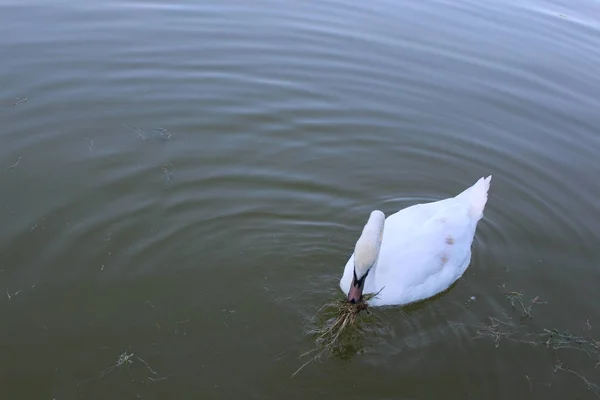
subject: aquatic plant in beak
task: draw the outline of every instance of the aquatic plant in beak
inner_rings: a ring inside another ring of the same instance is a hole
[[[368,301],[380,293],[369,293],[363,294],[366,279],[371,269],[377,261],[384,229],[385,216],[382,212],[377,210],[372,212],[356,244],[354,254],[354,276],[348,293],[341,298],[336,298],[322,306],[312,320],[313,325],[309,330],[309,334],[316,336],[316,348],[302,355],[316,354],[296,371],[292,376],[296,375],[299,371],[311,362],[325,357],[335,355],[344,358],[356,354],[364,338],[365,332],[375,330],[378,326],[369,309]],[[359,318],[359,314],[363,311],[364,318]]]
[[[350,358],[360,352],[363,348],[363,343],[367,334],[381,330],[382,322],[370,310],[367,302],[378,294],[364,294],[358,302],[350,302],[345,295],[340,296],[339,291],[336,299],[328,302],[321,307],[311,321],[311,325],[307,334],[314,336],[316,348],[301,355],[300,357],[313,356],[294,372],[293,377],[309,364],[314,361],[318,361],[330,357]]]

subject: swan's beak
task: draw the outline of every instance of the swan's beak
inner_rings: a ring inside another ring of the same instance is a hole
[[[358,281],[354,278],[353,277],[352,283],[350,289],[348,293],[348,301],[351,303],[358,303],[361,299],[362,298],[363,286],[364,281]]]

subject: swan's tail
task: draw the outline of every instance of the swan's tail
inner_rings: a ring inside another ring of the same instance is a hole
[[[484,209],[487,202],[489,188],[492,176],[491,175],[486,178],[481,178],[472,186],[468,188],[457,196],[457,198],[461,198],[466,200],[471,204],[470,213],[471,217],[477,220],[482,218]]]

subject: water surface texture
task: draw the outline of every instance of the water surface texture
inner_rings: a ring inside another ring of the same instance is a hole
[[[478,326],[490,323],[489,316],[522,324],[528,333],[550,327],[600,339],[600,100],[600,5],[593,0],[388,1],[289,0],[143,1],[6,0],[0,6],[0,291],[0,397],[4,399],[463,399],[596,399],[585,381],[600,383],[599,368],[586,356],[508,340],[476,339]],[[390,213],[413,204],[453,196],[490,173],[493,177],[487,209],[475,236],[471,267],[449,292],[415,307],[379,311],[391,329],[373,340],[355,357],[312,364],[290,380],[314,342],[305,334],[306,320],[335,292],[345,264],[371,209]],[[522,320],[504,296],[507,291],[521,291],[526,305],[535,297],[530,319]]]

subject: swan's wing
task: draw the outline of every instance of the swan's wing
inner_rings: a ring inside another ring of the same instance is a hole
[[[446,280],[457,274],[463,274],[461,270],[466,258],[470,255],[470,249],[474,228],[473,222],[469,215],[469,205],[458,199],[450,199],[441,207],[422,211],[428,213],[427,219],[411,218],[406,218],[402,226],[393,225],[392,229],[385,228],[382,250],[378,267],[378,287],[389,286],[393,289],[394,285],[403,290],[431,284],[430,279]]]

